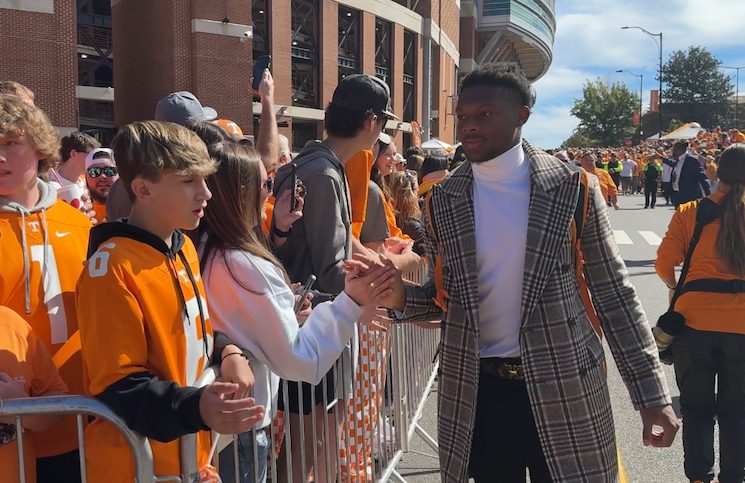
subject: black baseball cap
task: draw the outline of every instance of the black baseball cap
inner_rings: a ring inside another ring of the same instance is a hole
[[[387,84],[379,78],[364,74],[354,74],[346,77],[339,83],[334,92],[331,102],[336,106],[361,111],[372,111],[383,114],[390,119],[400,120],[392,111],[390,103],[390,90]]]

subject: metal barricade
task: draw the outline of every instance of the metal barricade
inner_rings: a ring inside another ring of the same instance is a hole
[[[14,417],[17,436],[17,442],[20,470],[20,483],[26,483],[24,449],[24,434],[22,424],[22,417],[28,416],[62,414],[66,415],[75,414],[77,419],[77,425],[82,483],[86,483],[85,447],[84,434],[84,416],[93,416],[107,421],[120,432],[131,449],[135,465],[135,482],[140,483],[150,483],[155,481],[153,469],[153,455],[147,439],[129,429],[122,419],[104,404],[93,398],[78,396],[52,396],[46,397],[23,398],[4,400],[0,401],[0,417]]]

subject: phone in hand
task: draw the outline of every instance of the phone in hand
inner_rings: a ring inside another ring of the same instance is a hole
[[[271,55],[262,55],[255,61],[253,69],[253,79],[252,86],[253,90],[258,90],[261,81],[263,77],[264,71],[266,69],[271,69]]]
[[[296,201],[297,191],[296,193],[298,180],[297,175],[297,165],[294,163],[292,163],[292,171],[290,183],[290,186],[293,191],[290,196],[290,212],[294,212],[296,209],[297,199]]]
[[[301,293],[300,298],[296,301],[294,309],[295,314],[297,315],[302,307],[305,299],[307,295],[311,289],[316,280],[317,279],[315,275],[311,274],[305,284]]]

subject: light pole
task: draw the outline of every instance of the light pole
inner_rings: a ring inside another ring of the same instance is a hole
[[[738,119],[739,97],[739,69],[745,69],[745,66],[735,67],[722,66],[722,68],[727,69],[732,69],[736,71],[736,90],[735,103],[734,124],[734,128],[738,130]]]
[[[643,28],[636,26],[625,26],[620,28],[623,30],[628,29],[638,29],[653,38],[657,44],[659,49],[659,93],[658,100],[659,104],[658,109],[658,139],[662,138],[663,123],[662,110],[662,101],[663,97],[662,88],[662,75],[663,59],[662,55],[663,33],[661,32],[657,34],[652,33]],[[659,37],[659,43],[656,38],[656,37]]]
[[[643,89],[643,74],[636,74],[630,71],[622,69],[620,69],[615,72],[620,73],[627,73],[631,75],[640,79],[639,109],[639,126],[640,144],[643,140],[643,136],[642,111],[643,107],[642,103]]]

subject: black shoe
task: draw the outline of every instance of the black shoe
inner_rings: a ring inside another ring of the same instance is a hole
[[[652,204],[651,209],[654,209],[656,207],[653,205]]]
[[[645,204],[644,209],[648,209],[650,207],[646,205]]]

